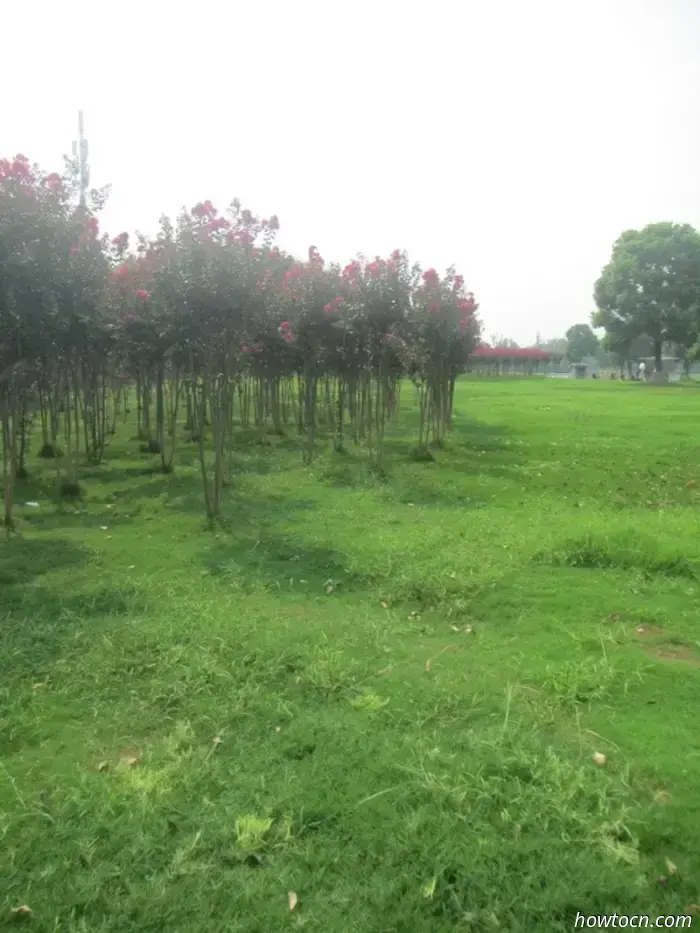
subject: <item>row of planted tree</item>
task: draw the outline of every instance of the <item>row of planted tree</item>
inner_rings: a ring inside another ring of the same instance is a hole
[[[163,216],[156,238],[100,235],[98,216],[108,192],[94,190],[79,198],[78,167],[68,160],[64,172],[47,174],[20,155],[0,162],[0,413],[3,453],[4,523],[11,530],[14,481],[23,472],[28,425],[41,425],[43,457],[55,457],[58,484],[64,493],[78,493],[78,463],[83,458],[99,464],[120,417],[135,406],[140,435],[168,473],[175,467],[179,423],[184,419],[191,438],[198,443],[206,513],[213,519],[219,516],[223,486],[230,480],[235,426],[266,432],[297,431],[305,460],[313,458],[318,432],[331,435],[337,450],[350,441],[367,445],[374,461],[381,467],[386,423],[395,414],[402,379],[411,378],[419,409],[418,451],[442,439],[450,427],[455,380],[479,338],[476,300],[452,268],[444,276],[409,262],[405,252],[396,249],[388,259],[359,257],[344,267],[326,264],[314,246],[302,262],[275,246],[278,218],[260,219],[234,201],[224,216],[207,200],[182,213],[175,224]]]

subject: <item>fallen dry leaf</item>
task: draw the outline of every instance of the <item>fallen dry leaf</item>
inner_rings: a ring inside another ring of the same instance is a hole
[[[293,890],[288,893],[288,905],[290,911],[294,910],[297,905],[298,901],[297,895]]]
[[[280,733],[281,731],[281,727],[277,726],[275,729],[276,733]]]
[[[103,772],[109,769],[109,762],[105,760],[105,761],[100,762],[97,766],[97,771],[99,772]]]
[[[664,790],[658,790],[654,792],[653,798],[655,802],[660,803],[666,803],[670,802],[671,798],[670,794]]]
[[[44,683],[39,682],[41,683],[36,683],[32,685],[32,690],[34,690],[35,691],[45,687],[47,685]]]
[[[669,875],[674,875],[678,873],[677,866],[666,857],[665,862],[667,869]]]
[[[607,760],[606,756],[603,753],[597,752],[593,754],[592,758],[595,764],[600,767],[606,764]]]
[[[327,596],[333,593],[335,588],[334,584],[330,581],[328,581],[324,586],[324,590]]]
[[[690,904],[684,909],[688,913],[696,913],[700,914],[700,905],[696,904]]]
[[[693,480],[689,480],[685,485],[686,488],[692,488],[697,487],[697,481]]]
[[[392,667],[386,667],[378,672],[378,676],[390,674],[392,671]]]
[[[387,609],[390,607],[390,603],[385,600],[381,600],[380,604],[382,608]]]
[[[18,917],[28,917],[33,915],[33,911],[29,906],[25,905],[21,905],[10,910],[11,915]]]
[[[432,663],[431,659],[426,660],[425,668],[426,672],[430,673]]]
[[[421,616],[420,615],[417,611],[412,611],[408,616],[409,621],[410,620],[420,620]]]
[[[108,529],[108,526],[100,526],[100,530],[105,531],[109,530]]]
[[[218,735],[214,737],[212,741],[213,741],[214,746],[219,746],[222,742],[222,738]]]
[[[465,635],[466,634],[474,634],[475,632],[473,626],[469,625],[467,625],[464,630]]]
[[[136,756],[129,756],[127,757],[122,757],[121,759],[122,763],[130,767],[134,767],[140,762],[140,758]]]

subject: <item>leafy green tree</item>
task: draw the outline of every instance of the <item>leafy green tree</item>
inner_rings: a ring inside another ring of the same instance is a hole
[[[585,357],[594,355],[598,347],[599,342],[597,337],[591,328],[589,324],[577,324],[568,329],[566,333],[566,355],[571,362],[579,362]]]
[[[492,334],[490,337],[490,342],[492,347],[497,347],[513,349],[519,349],[519,344],[511,338],[496,334]]]
[[[653,340],[655,364],[661,370],[663,345],[666,340],[689,347],[696,341],[700,306],[700,235],[692,226],[665,222],[649,225],[640,231],[630,230],[622,234],[614,244],[612,256],[595,285],[594,296],[598,310],[593,319],[594,325],[604,327],[619,349],[634,338],[646,334]]]

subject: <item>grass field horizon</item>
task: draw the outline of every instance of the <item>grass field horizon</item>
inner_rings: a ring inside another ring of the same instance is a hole
[[[311,465],[302,464],[296,436],[270,437],[264,447],[240,431],[233,485],[225,490],[222,524],[212,532],[205,523],[195,445],[182,441],[171,476],[140,450],[134,421],[120,424],[101,465],[80,468],[84,497],[75,503],[56,503],[54,466],[36,458],[37,438],[16,495],[19,536],[0,543],[0,873],[3,879],[0,926],[22,920],[39,931],[233,931],[256,933],[299,928],[326,933],[573,930],[576,914],[688,914],[700,901],[700,752],[695,707],[700,681],[700,541],[696,532],[700,471],[696,433],[700,400],[697,386],[655,387],[611,381],[461,378],[457,384],[453,430],[432,463],[412,460],[417,415],[408,384],[387,439],[386,472],[378,475],[360,447],[336,454],[324,441]]]

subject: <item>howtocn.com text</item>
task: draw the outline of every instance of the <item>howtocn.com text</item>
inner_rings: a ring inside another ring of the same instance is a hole
[[[655,917],[648,915],[624,915],[620,914],[602,915],[584,915],[577,913],[574,925],[574,929],[631,929],[635,930],[656,929],[692,929],[692,919],[690,915],[661,916]]]

